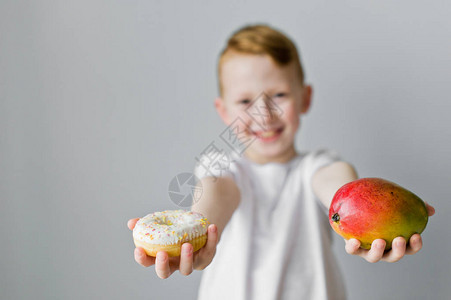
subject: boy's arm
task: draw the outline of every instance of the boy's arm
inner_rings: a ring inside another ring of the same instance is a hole
[[[319,169],[313,176],[312,181],[312,187],[315,194],[319,199],[323,203],[328,210],[331,203],[334,195],[337,190],[342,186],[347,183],[358,179],[357,173],[353,167],[349,164],[345,162],[336,162]]]
[[[198,212],[205,216],[209,222],[217,226],[218,234],[218,242],[224,229],[240,202],[240,192],[233,179],[226,177],[220,177],[216,178],[212,177],[205,177],[200,180],[202,190],[202,194],[199,200],[193,203],[191,210]]]
[[[385,252],[385,241],[381,239],[377,239],[373,242],[370,250],[360,249],[360,242],[356,239],[345,240],[346,244],[345,249],[348,254],[357,255],[372,263],[377,262],[381,260],[389,262],[395,262],[399,260],[406,254],[416,254],[422,247],[422,242],[420,234],[414,234],[409,241],[408,247],[403,237],[398,237],[393,240],[392,247],[390,251]],[[318,170],[313,176],[312,181],[312,187],[315,194],[328,209],[335,193],[340,187],[349,182],[358,179],[355,169],[349,164],[345,162],[336,162]],[[435,211],[434,208],[426,203],[429,216],[433,215]]]

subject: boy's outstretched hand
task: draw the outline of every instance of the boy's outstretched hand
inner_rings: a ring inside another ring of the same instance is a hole
[[[218,240],[218,234],[216,225],[212,224],[208,226],[207,237],[207,242],[203,247],[194,253],[193,252],[193,246],[188,243],[183,243],[181,251],[181,256],[177,257],[169,257],[165,251],[158,252],[156,257],[148,256],[143,248],[137,247],[134,251],[134,257],[136,262],[145,267],[155,265],[155,271],[160,278],[165,279],[177,270],[179,270],[182,275],[188,275],[192,273],[194,269],[197,270],[203,270],[210,264],[216,252],[216,247]],[[132,231],[139,218],[134,219],[130,219],[127,224],[129,229]]]
[[[409,241],[409,245],[406,246],[406,240],[402,237],[398,237],[393,240],[392,245],[392,249],[388,251],[384,251],[386,243],[383,239],[378,239],[374,240],[369,250],[360,248],[360,241],[353,239],[345,240],[346,244],[345,248],[347,253],[353,255],[357,255],[363,258],[370,263],[374,263],[379,261],[394,262],[399,261],[405,254],[412,255],[421,250],[422,246],[422,240],[420,234],[413,234]],[[435,214],[435,209],[425,202],[428,211],[428,215],[431,216]]]

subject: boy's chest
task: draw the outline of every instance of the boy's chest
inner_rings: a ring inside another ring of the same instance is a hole
[[[255,234],[271,234],[272,231],[280,229],[281,219],[289,219],[300,204],[301,191],[300,184],[296,184],[294,181],[295,174],[290,169],[274,168],[269,168],[252,174],[251,181],[251,191],[253,206],[253,217],[254,227],[256,230]]]

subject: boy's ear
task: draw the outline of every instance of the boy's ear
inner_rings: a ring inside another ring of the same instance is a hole
[[[311,105],[313,90],[312,86],[310,85],[305,85],[303,88],[302,96],[302,100],[301,114],[303,114],[307,113]]]
[[[214,100],[215,107],[219,115],[223,122],[227,125],[229,125],[229,120],[227,110],[225,106],[225,104],[222,98],[218,97]]]

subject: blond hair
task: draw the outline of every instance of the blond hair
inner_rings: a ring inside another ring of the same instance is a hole
[[[301,85],[304,83],[304,73],[295,44],[283,33],[267,25],[248,25],[234,32],[230,38],[229,38],[225,47],[221,53],[218,62],[218,73],[219,91],[222,96],[223,90],[221,80],[221,67],[228,55],[233,52],[243,54],[268,55],[278,66],[285,66],[293,62],[298,74]]]

